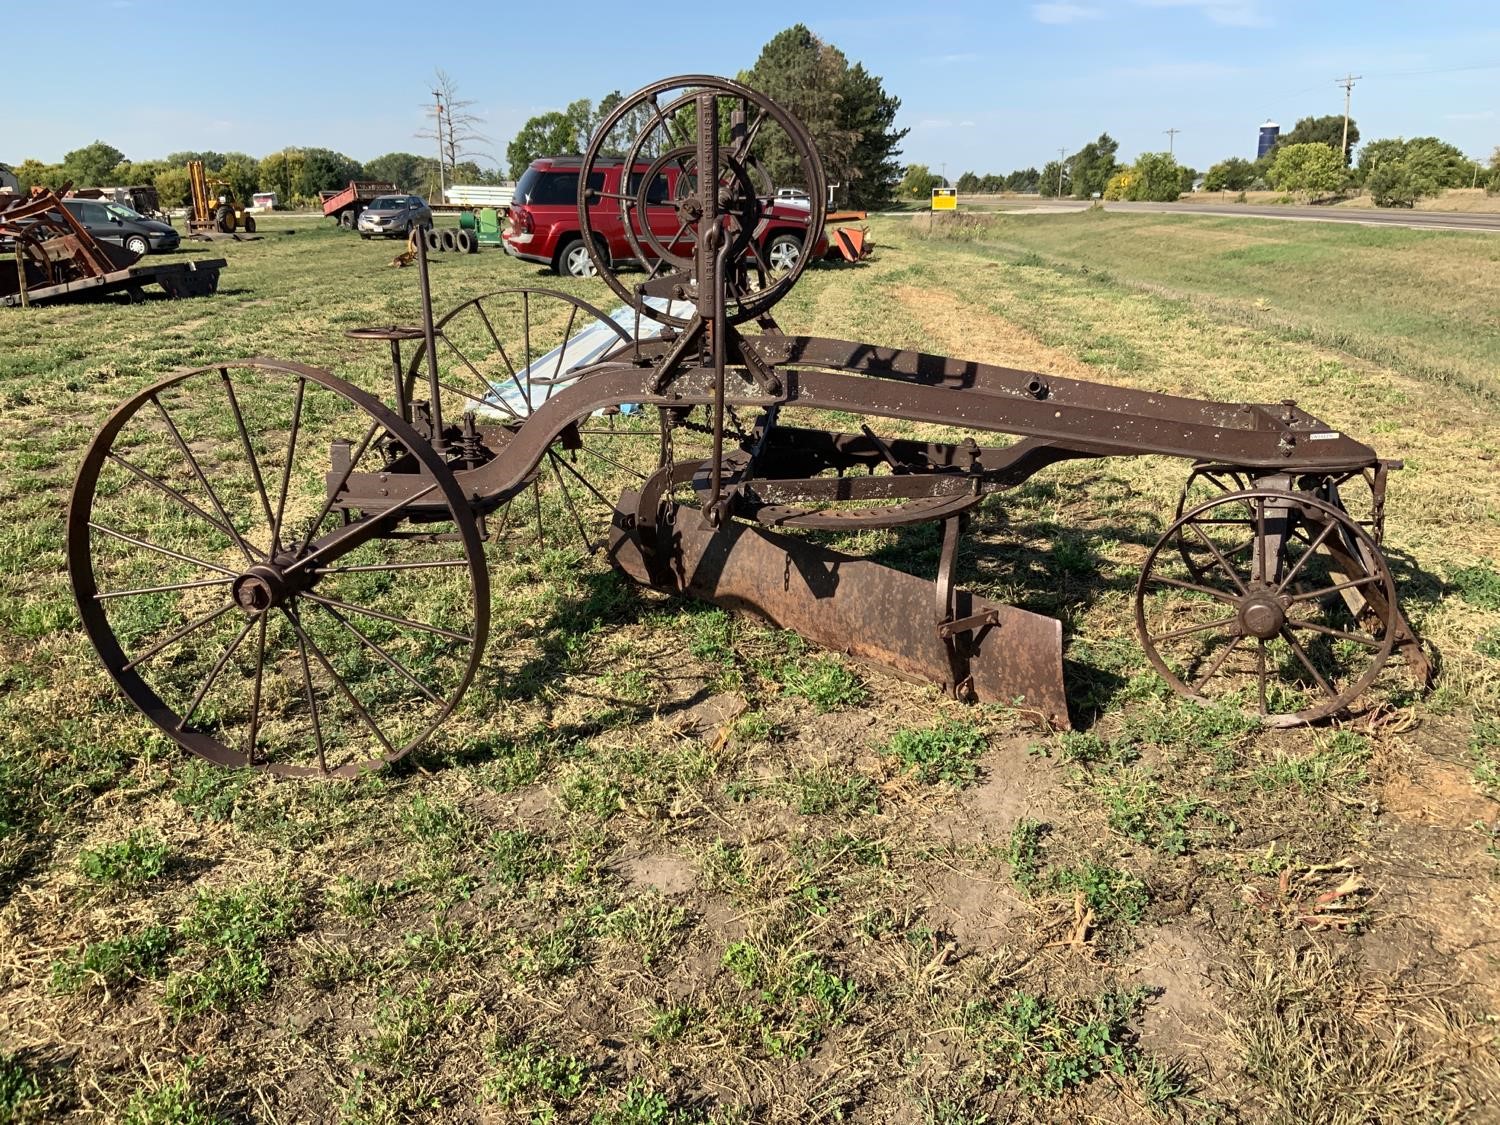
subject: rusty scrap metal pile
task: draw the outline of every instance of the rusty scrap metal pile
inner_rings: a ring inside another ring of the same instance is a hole
[[[1149,663],[1183,697],[1241,707],[1271,726],[1307,723],[1344,712],[1400,666],[1425,683],[1429,663],[1402,610],[1381,541],[1389,461],[1291,403],[1231,404],[1182,398],[856,342],[787,334],[771,316],[812,256],[781,274],[766,263],[756,237],[774,189],[760,149],[774,145],[781,170],[809,195],[806,246],[821,236],[827,195],[823,169],[803,125],[763,95],[728,80],[693,75],[655,83],[622,102],[597,132],[580,171],[579,214],[589,248],[600,201],[617,213],[645,272],[624,273],[595,253],[599,274],[622,303],[610,313],[564,292],[501,289],[435,318],[419,241],[422,323],[351,331],[390,349],[390,402],[321,369],[275,360],[228,361],[174,374],[120,405],[87,450],[70,504],[68,554],[78,608],[102,660],[131,701],[174,741],[211,761],[293,775],[351,776],[397,758],[439,729],[479,671],[492,609],[484,540],[533,535],[542,565],[563,558],[563,528],[639,582],[760,616],[825,646],[969,699],[1002,701],[1055,728],[1068,724],[1059,621],[967,592],[955,582],[961,538],[971,509],[1059,461],[1150,454],[1191,462],[1179,511],[1146,557],[1134,593],[1134,620]],[[936,579],[910,575],[823,545],[843,533],[940,525]],[[540,647],[518,671],[485,665],[478,708],[501,709],[510,675],[544,692],[569,674],[568,659]],[[648,195],[674,166],[676,234],[651,228]],[[588,186],[607,150],[643,172],[608,196]],[[546,634],[545,619],[528,615],[521,632]],[[1016,435],[1012,444],[980,442],[984,433]]]
[[[27,195],[0,194],[0,305],[27,305],[78,296],[124,291],[133,298],[141,297],[144,286],[158,284],[170,298],[205,296],[217,291],[219,271],[226,265],[225,260],[198,260],[153,266],[138,266],[141,254],[96,240],[63,203],[62,195],[38,187]]]

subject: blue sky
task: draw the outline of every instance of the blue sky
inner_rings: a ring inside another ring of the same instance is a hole
[[[1353,111],[1365,138],[1435,134],[1485,158],[1500,141],[1500,4],[1294,0],[1054,0],[1038,3],[941,3],[926,7],[875,0],[833,5],[717,2],[715,14],[697,19],[696,6],[582,2],[494,6],[374,2],[358,5],[261,2],[215,16],[180,0],[80,0],[67,6],[67,33],[43,49],[12,52],[2,68],[14,110],[0,115],[0,161],[49,160],[98,137],[140,160],[186,149],[240,150],[259,156],[288,144],[336,148],[362,160],[393,150],[422,151],[423,104],[434,67],[444,66],[484,119],[497,158],[524,119],[537,112],[682,72],[731,74],[751,64],[765,40],[799,19],[879,76],[902,103],[906,158],[957,174],[1036,166],[1107,131],[1120,141],[1122,157],[1166,146],[1165,128],[1177,127],[1176,154],[1200,169],[1230,154],[1253,157],[1257,126],[1269,116],[1288,129],[1298,116],[1341,112],[1343,93],[1333,79],[1349,71],[1364,77],[1354,88]]]

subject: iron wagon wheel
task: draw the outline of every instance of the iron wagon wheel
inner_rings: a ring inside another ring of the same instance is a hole
[[[83,626],[110,674],[135,706],[180,746],[220,766],[252,766],[278,775],[350,777],[401,757],[452,713],[477,667],[489,628],[489,585],[476,521],[450,470],[413,428],[361,389],[317,368],[268,360],[236,360],[175,374],[126,400],[111,414],[89,446],[75,483],[68,514],[68,565]],[[426,487],[372,511],[340,508],[333,498],[355,472],[419,477]],[[368,520],[381,534],[356,545],[349,533]]]
[[[627,307],[608,313],[572,294],[550,289],[501,289],[461,303],[434,323],[443,419],[450,430],[465,412],[472,412],[497,454],[537,408],[576,379],[587,379],[589,368],[613,355],[628,354],[633,339],[653,336],[661,327]],[[540,549],[580,549],[596,555],[606,547],[615,504],[624,489],[636,490],[665,459],[698,455],[702,435],[684,417],[626,401],[612,405],[561,430],[551,443],[529,484],[488,521],[498,541]],[[425,345],[417,346],[407,367],[404,392],[416,412],[429,395]]]
[[[601,276],[616,294],[649,317],[680,327],[692,320],[668,307],[647,307],[646,296],[682,296],[694,274],[689,255],[678,251],[662,256],[645,247],[697,241],[704,187],[712,181],[716,208],[723,217],[731,243],[747,252],[733,254],[727,278],[727,322],[741,324],[766,312],[788,292],[811,258],[805,254],[788,272],[772,278],[758,246],[773,193],[760,156],[773,147],[788,154],[809,197],[804,236],[809,247],[821,236],[826,208],[826,179],[814,142],[801,123],[765,95],[731,80],[701,75],[691,75],[661,80],[624,99],[596,129],[580,168],[579,222],[584,235],[591,236],[598,225],[589,210],[601,204],[615,211],[636,258],[647,266],[646,282],[631,285],[604,262],[596,262]],[[718,169],[711,175],[695,167],[698,126],[696,106],[702,95],[711,95],[722,129]],[[609,151],[624,152],[624,177],[617,191],[589,185]],[[664,201],[651,199],[655,171],[676,166],[675,176],[689,180],[693,187]],[[664,239],[650,227],[652,215],[665,207],[675,211],[674,232]],[[636,177],[633,168],[646,163],[654,174]]]
[[[1237,703],[1267,725],[1281,727],[1309,723],[1341,712],[1376,681],[1398,638],[1400,617],[1394,579],[1372,537],[1342,510],[1307,493],[1257,488],[1232,492],[1196,505],[1174,522],[1149,554],[1136,589],[1136,625],[1147,659],[1179,694],[1202,702]],[[1248,539],[1252,548],[1235,559],[1229,551]]]

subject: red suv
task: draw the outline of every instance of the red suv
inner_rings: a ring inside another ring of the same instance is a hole
[[[578,193],[582,159],[579,155],[535,159],[517,183],[503,240],[507,254],[551,267],[557,273],[581,277],[595,274],[584,243],[578,217]],[[804,200],[766,200],[765,219],[759,241],[762,256],[773,271],[781,272],[794,266],[805,249],[809,209]],[[647,195],[647,219],[655,237],[675,253],[691,254],[693,245],[691,232],[682,232],[677,212],[671,203],[680,169],[672,165],[657,175]],[[611,264],[632,260],[635,253],[626,236],[617,198],[606,197],[591,205],[590,221]],[[589,190],[620,193],[624,160],[605,158],[590,175]],[[634,195],[650,165],[637,163],[624,189]],[[827,240],[821,237],[812,251],[819,258],[827,251]],[[649,253],[651,245],[642,239],[642,248]]]

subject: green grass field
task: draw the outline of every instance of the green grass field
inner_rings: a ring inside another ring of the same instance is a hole
[[[454,717],[396,768],[352,782],[279,781],[197,763],[131,709],[104,674],[80,627],[65,573],[63,514],[81,451],[113,405],[174,368],[266,354],[318,365],[385,396],[382,350],[343,337],[346,328],[416,319],[415,275],[387,264],[399,249],[305,222],[269,220],[262,241],[213,247],[232,263],[215,298],[9,310],[0,319],[0,897],[0,1121],[580,1121],[624,1125],[671,1122],[1480,1121],[1500,1115],[1500,967],[1492,941],[1500,898],[1500,417],[1496,416],[1495,241],[1484,236],[1088,214],[1007,219],[959,238],[920,236],[908,218],[877,219],[869,263],[812,269],[776,312],[782,327],[1183,394],[1268,403],[1288,397],[1407,464],[1393,479],[1386,544],[1412,621],[1442,656],[1433,692],[1386,680],[1348,720],[1311,729],[1263,732],[1234,712],[1180,704],[1146,665],[1130,623],[1132,583],[1170,517],[1187,467],[1162,457],[1064,464],[977,509],[959,580],[980,592],[1063,618],[1074,732],[1043,735],[1005,706],[964,706],[809,647],[793,635],[635,589],[599,562],[510,531],[486,547],[494,622],[480,672]],[[559,288],[612,308],[600,281],[565,282],[490,251],[433,265],[437,309],[513,284]],[[936,534],[860,534],[860,552],[931,574]],[[220,417],[214,472],[241,466],[232,425]],[[453,608],[438,583],[416,594],[411,612],[438,619]],[[257,453],[278,447],[280,420],[247,438]],[[245,410],[269,411],[273,392],[248,389]]]
[[[1190,297],[1218,317],[1341,350],[1431,382],[1446,382],[1493,397],[1500,394],[1500,240],[1446,232],[1369,228],[1346,231],[1334,225],[1222,218],[1097,213],[1061,215],[962,217],[932,229],[966,239],[1006,258],[1032,253],[1046,262],[1165,295]]]

